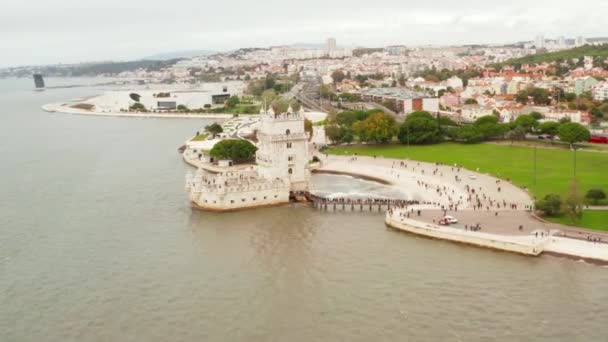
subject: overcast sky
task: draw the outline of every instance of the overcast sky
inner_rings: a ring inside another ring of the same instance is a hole
[[[136,59],[157,53],[199,49],[226,50],[241,47],[263,46],[298,43],[320,43],[330,36],[338,39],[338,45],[359,46],[381,46],[391,44],[419,45],[423,44],[500,43],[531,40],[537,35],[574,37],[580,35],[588,37],[608,35],[605,23],[608,12],[607,0],[564,1],[522,0],[493,1],[483,0],[440,0],[422,1],[400,0],[306,0],[297,2],[284,0],[64,0],[3,0],[0,10],[0,66]]]

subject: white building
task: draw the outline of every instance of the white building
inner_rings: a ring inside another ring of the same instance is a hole
[[[288,203],[291,196],[296,196],[309,190],[310,174],[307,136],[304,130],[304,117],[302,112],[294,112],[290,107],[285,113],[276,113],[271,109],[261,111],[259,129],[257,136],[258,140],[256,158],[256,164],[242,165],[233,166],[231,162],[225,161],[216,162],[211,159],[203,158],[203,162],[194,176],[188,174],[187,181],[187,186],[193,206],[201,209],[219,211],[227,211]]]
[[[535,39],[535,45],[536,49],[540,49],[545,48],[545,39],[543,35],[537,35]]]
[[[335,38],[328,38],[326,42],[326,50],[328,54],[331,54],[332,51],[336,50],[337,46],[337,43]]]
[[[600,101],[608,100],[608,81],[604,81],[595,85],[592,89],[593,100]]]
[[[581,36],[578,36],[576,39],[575,44],[578,48],[578,46],[582,46],[586,44],[587,43],[585,38]]]
[[[127,110],[136,103],[141,103],[148,111],[169,111],[177,109],[178,106],[183,105],[190,109],[208,108],[213,105],[222,104],[232,95],[241,95],[243,91],[243,82],[225,82],[223,83],[208,83],[199,85],[195,88],[175,87],[166,86],[147,89],[127,91],[122,90],[118,91],[108,91],[99,96],[91,98],[82,102],[89,104],[94,105],[97,111],[108,112],[115,112],[123,110]]]
[[[452,77],[446,80],[446,85],[454,89],[462,89],[463,87],[463,80],[456,76],[452,76]]]

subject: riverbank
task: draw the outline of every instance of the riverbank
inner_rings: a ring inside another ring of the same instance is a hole
[[[426,204],[410,206],[406,209],[395,208],[386,215],[385,223],[393,228],[424,236],[527,255],[539,255],[544,253],[578,259],[601,264],[608,264],[608,234],[567,226],[559,225],[538,220],[530,212],[532,201],[528,192],[508,182],[490,176],[451,166],[413,161],[368,157],[338,156],[321,156],[320,172],[343,174],[377,180],[401,189],[409,195],[409,200],[416,200]],[[440,226],[436,224],[446,213],[458,218],[459,222],[448,227]],[[469,227],[480,226],[480,231],[471,231]],[[475,190],[473,195],[471,189]]]
[[[509,179],[519,187],[528,189],[531,197],[542,198],[548,194],[557,194],[565,198],[573,176],[574,160],[572,151],[564,150],[536,149],[527,147],[515,146],[504,146],[493,144],[466,144],[444,143],[433,145],[413,145],[409,147],[401,145],[364,145],[340,146],[330,149],[328,153],[337,155],[382,156],[389,158],[417,160],[427,162],[438,162],[449,165],[457,164],[465,168],[487,174],[505,181]],[[576,152],[576,173],[579,184],[579,190],[583,195],[591,188],[608,188],[608,180],[605,176],[603,170],[608,168],[608,157],[605,153],[587,152]],[[598,219],[593,221],[585,220],[578,221],[575,225],[584,228],[596,229],[601,226],[602,218],[608,218],[608,212],[590,214]],[[608,221],[604,220],[603,229],[608,229]]]
[[[402,231],[431,238],[472,245],[479,247],[531,256],[538,256],[544,253],[602,265],[608,265],[608,243],[604,242],[596,242],[564,236],[562,232],[549,226],[530,226],[530,221],[519,215],[511,215],[511,222],[514,229],[510,232],[496,233],[501,227],[500,221],[504,221],[502,213],[499,218],[478,218],[477,221],[483,222],[483,230],[471,230],[472,224],[464,226],[462,224],[446,226],[437,225],[433,222],[419,218],[415,212],[411,212],[407,209],[396,209],[388,212],[385,218],[385,223],[390,227]],[[514,228],[520,223],[524,223],[528,227],[523,234]],[[441,212],[436,212],[436,217],[441,218]]]
[[[71,107],[73,105],[69,103],[50,103],[42,106],[42,109],[48,112],[57,113],[79,115],[102,116],[127,117],[152,118],[169,118],[192,119],[219,119],[223,120],[232,118],[235,114],[216,114],[182,113],[163,113],[141,112],[115,112],[111,111],[105,112]]]

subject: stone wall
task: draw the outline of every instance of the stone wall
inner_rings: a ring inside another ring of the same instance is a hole
[[[535,240],[531,237],[515,237],[468,231],[430,224],[405,218],[398,219],[387,214],[385,221],[387,225],[396,229],[433,238],[468,244],[477,246],[533,256],[537,256],[544,251],[544,246],[549,242],[548,238]]]

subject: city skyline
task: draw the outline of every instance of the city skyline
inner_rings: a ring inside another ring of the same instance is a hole
[[[245,47],[287,45],[296,43],[321,44],[329,37],[336,38],[339,46],[383,46],[396,44],[413,45],[501,44],[532,40],[539,35],[550,37],[603,36],[600,11],[588,13],[588,7],[601,7],[601,1],[589,1],[584,8],[577,4],[565,2],[548,6],[517,1],[498,6],[475,0],[457,3],[441,1],[432,4],[405,4],[399,1],[385,0],[378,3],[336,1],[329,4],[314,0],[296,11],[288,11],[284,3],[270,1],[255,5],[241,0],[212,5],[188,0],[181,0],[171,4],[179,14],[169,16],[166,7],[138,0],[127,3],[116,1],[92,1],[82,4],[53,0],[33,8],[14,0],[9,0],[0,16],[0,35],[5,47],[0,67],[97,61],[104,60],[132,60],[159,53],[194,49],[224,51]],[[212,17],[211,12],[227,14]]]

